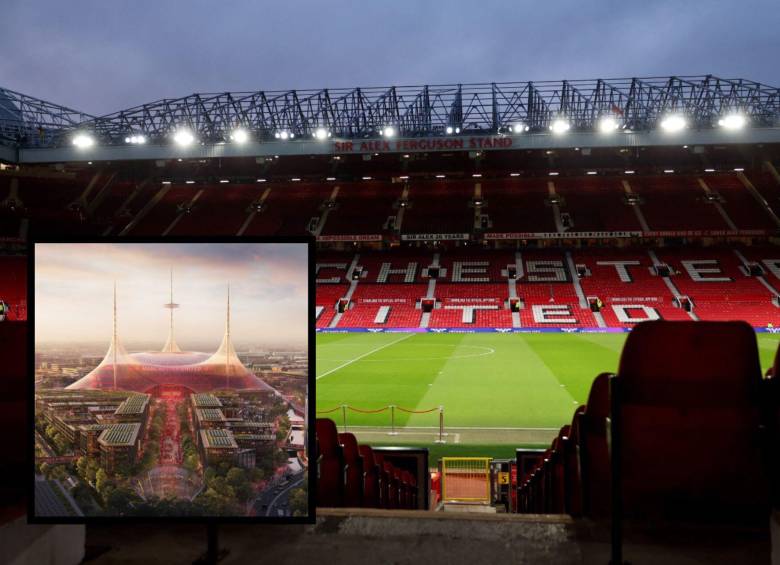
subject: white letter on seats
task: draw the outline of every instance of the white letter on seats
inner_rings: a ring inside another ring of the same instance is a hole
[[[612,308],[618,320],[622,323],[636,323],[651,320],[659,320],[660,316],[654,308],[642,305],[633,305],[629,304],[615,305],[613,303]],[[628,312],[631,310],[642,310],[644,317],[640,317],[638,318]]]
[[[535,323],[552,324],[574,324],[578,323],[576,318],[572,317],[572,313],[569,305],[537,305],[532,305],[532,310]]]
[[[452,282],[489,282],[490,280],[488,276],[480,277],[463,277],[463,274],[487,274],[488,261],[471,261],[467,262],[455,261],[453,265]]]
[[[634,282],[628,271],[627,266],[636,266],[640,265],[640,261],[597,261],[596,264],[602,266],[607,266],[611,265],[614,266],[621,282],[629,283]]]
[[[564,269],[562,261],[527,261],[527,267],[528,275],[526,280],[533,282],[567,282],[566,273]],[[540,276],[541,273],[546,273],[546,276]]]
[[[681,263],[686,270],[693,281],[698,282],[730,282],[733,280],[728,277],[706,277],[701,275],[706,274],[722,274],[722,271],[717,260],[690,260],[688,261],[681,261]],[[696,265],[714,265],[714,268],[702,267],[697,267]]]

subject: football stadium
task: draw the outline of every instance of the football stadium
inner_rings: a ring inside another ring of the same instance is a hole
[[[77,236],[125,238],[308,236],[316,240],[316,385],[317,505],[327,519],[373,515],[368,508],[410,518],[431,513],[503,514],[583,540],[582,524],[596,524],[595,539],[611,543],[612,561],[621,560],[622,536],[638,532],[645,516],[664,524],[694,524],[690,539],[703,540],[700,525],[724,524],[756,534],[758,554],[768,556],[766,522],[780,502],[780,388],[775,377],[780,359],[780,89],[751,80],[709,75],[275,91],[195,93],[96,116],[0,87],[0,294],[6,318],[0,326],[8,373],[6,427],[24,415],[27,360],[9,344],[23,343],[28,315],[26,242],[37,237]],[[225,366],[246,372],[227,336],[220,350],[168,368],[167,353],[120,355],[125,378],[152,386],[156,373],[176,371],[180,384],[197,390],[191,379],[225,382]],[[104,361],[72,388],[98,388],[116,378],[115,341]],[[20,474],[19,460],[7,463],[9,472]],[[25,437],[11,438],[23,454]]]

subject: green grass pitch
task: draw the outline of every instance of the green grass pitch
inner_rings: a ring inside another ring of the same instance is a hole
[[[515,447],[548,445],[561,426],[570,422],[574,409],[585,402],[591,384],[597,373],[616,371],[621,349],[628,334],[383,334],[362,333],[330,334],[317,334],[316,383],[316,406],[319,416],[332,418],[343,429],[343,405],[351,406],[346,412],[346,427],[357,434],[359,441],[375,445],[407,445],[426,446],[431,449],[432,465],[440,455],[463,455],[513,457]],[[772,334],[758,334],[758,341],[763,370],[771,366],[780,336]],[[391,435],[391,412],[363,413],[395,404],[395,423],[397,435]],[[444,407],[445,443],[437,444],[440,405]],[[419,411],[435,409],[425,414],[406,413],[400,409]]]

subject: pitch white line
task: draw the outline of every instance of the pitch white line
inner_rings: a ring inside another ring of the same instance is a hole
[[[391,342],[369,351],[330,370],[316,377],[316,381],[353,363],[361,359],[379,351],[385,348],[395,344],[411,337],[416,334],[407,334],[398,339]]]

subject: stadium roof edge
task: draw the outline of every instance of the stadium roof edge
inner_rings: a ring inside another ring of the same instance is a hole
[[[403,86],[274,91],[199,93],[161,100],[98,117],[80,113],[76,121],[74,111],[35,99],[49,113],[46,121],[29,112],[30,120],[20,120],[23,96],[8,90],[14,97],[0,98],[0,139],[13,140],[25,151],[69,147],[79,134],[92,151],[106,147],[122,147],[140,140],[154,146],[173,146],[175,134],[187,129],[189,144],[202,148],[250,141],[265,147],[280,143],[298,147],[291,154],[305,154],[307,142],[319,141],[324,146],[336,139],[345,140],[498,136],[520,137],[524,134],[558,133],[568,139],[574,132],[595,134],[603,129],[605,119],[619,133],[645,134],[658,130],[669,116],[683,117],[685,133],[719,129],[723,117],[741,115],[747,130],[780,127],[780,89],[745,79],[725,79],[709,75],[685,76]],[[244,130],[241,139],[233,135],[238,128]],[[70,118],[63,121],[58,112]],[[8,111],[2,112],[4,101]]]

